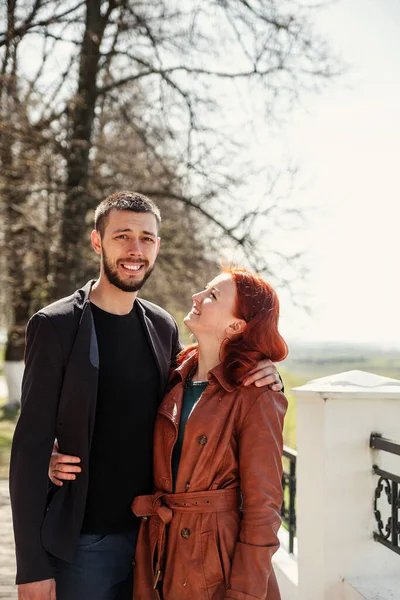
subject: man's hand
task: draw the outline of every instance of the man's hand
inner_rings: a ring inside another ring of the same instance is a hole
[[[50,479],[55,485],[60,486],[64,485],[62,480],[76,480],[76,473],[81,473],[81,467],[77,466],[77,463],[80,463],[80,458],[75,456],[61,454],[57,451],[53,451],[49,465],[48,475]]]
[[[283,389],[283,385],[275,365],[272,361],[268,359],[260,360],[256,367],[250,371],[244,381],[244,385],[247,386],[254,383],[257,387],[269,386],[274,391],[280,391]]]
[[[18,600],[56,600],[56,587],[54,578],[46,580],[18,585]]]

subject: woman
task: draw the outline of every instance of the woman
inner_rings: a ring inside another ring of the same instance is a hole
[[[278,600],[280,596],[271,564],[272,556],[279,546],[277,534],[280,524],[282,461],[282,428],[287,402],[282,393],[241,386],[241,380],[263,355],[276,362],[287,356],[287,347],[277,330],[279,304],[274,290],[259,277],[241,269],[232,269],[218,276],[201,292],[193,296],[193,306],[184,321],[199,342],[181,353],[179,364],[170,381],[170,390],[159,409],[154,438],[155,495],[136,498],[133,504],[135,515],[143,517],[136,555],[134,600],[148,600],[161,597],[165,600],[197,599]]]
[[[271,562],[272,556],[279,546],[277,534],[280,524],[282,461],[282,431],[287,402],[283,394],[266,388],[244,387],[241,383],[245,375],[265,356],[274,361],[284,360],[288,349],[278,330],[279,303],[273,288],[259,277],[243,269],[230,269],[219,275],[201,292],[194,295],[192,309],[184,321],[198,342],[181,353],[178,367],[171,376],[169,390],[158,411],[154,437],[154,495],[136,497],[131,508],[142,519],[135,559],[134,600],[228,600],[281,600]]]

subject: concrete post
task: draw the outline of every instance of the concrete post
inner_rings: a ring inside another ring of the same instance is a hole
[[[370,432],[379,432],[385,437],[400,443],[400,381],[358,371],[352,371],[316,380],[293,390],[297,400],[297,534],[298,538],[299,600],[339,600],[343,599],[343,579],[389,576],[400,573],[400,556],[373,540],[372,534],[376,527],[373,511],[373,501],[377,478],[372,471],[373,463],[400,476],[400,458],[369,448]]]

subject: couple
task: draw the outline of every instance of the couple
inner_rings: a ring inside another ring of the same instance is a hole
[[[278,374],[268,358],[281,361],[288,349],[277,331],[278,301],[272,288],[256,276],[239,268],[221,274],[194,296],[192,309],[185,321],[199,343],[182,351],[175,320],[158,306],[136,298],[137,292],[150,274],[159,249],[160,212],[149,199],[131,192],[120,192],[103,201],[96,210],[92,245],[101,258],[100,279],[35,314],[28,324],[21,413],[13,441],[10,484],[17,557],[17,580],[20,600],[54,600],[79,600],[130,600],[132,596],[132,563],[135,556],[135,600],[214,599],[280,599],[270,559],[278,547],[277,532],[280,523],[282,427],[286,404]],[[63,455],[53,454],[50,471],[54,485],[48,486],[47,469],[55,438]]]

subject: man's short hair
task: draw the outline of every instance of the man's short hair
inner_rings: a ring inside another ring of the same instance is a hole
[[[157,225],[157,232],[159,231],[161,222],[161,215],[159,209],[149,198],[142,194],[130,191],[120,191],[109,196],[98,205],[95,211],[94,222],[94,227],[100,234],[102,239],[109,219],[109,213],[113,210],[127,210],[138,213],[149,213],[154,215]]]

